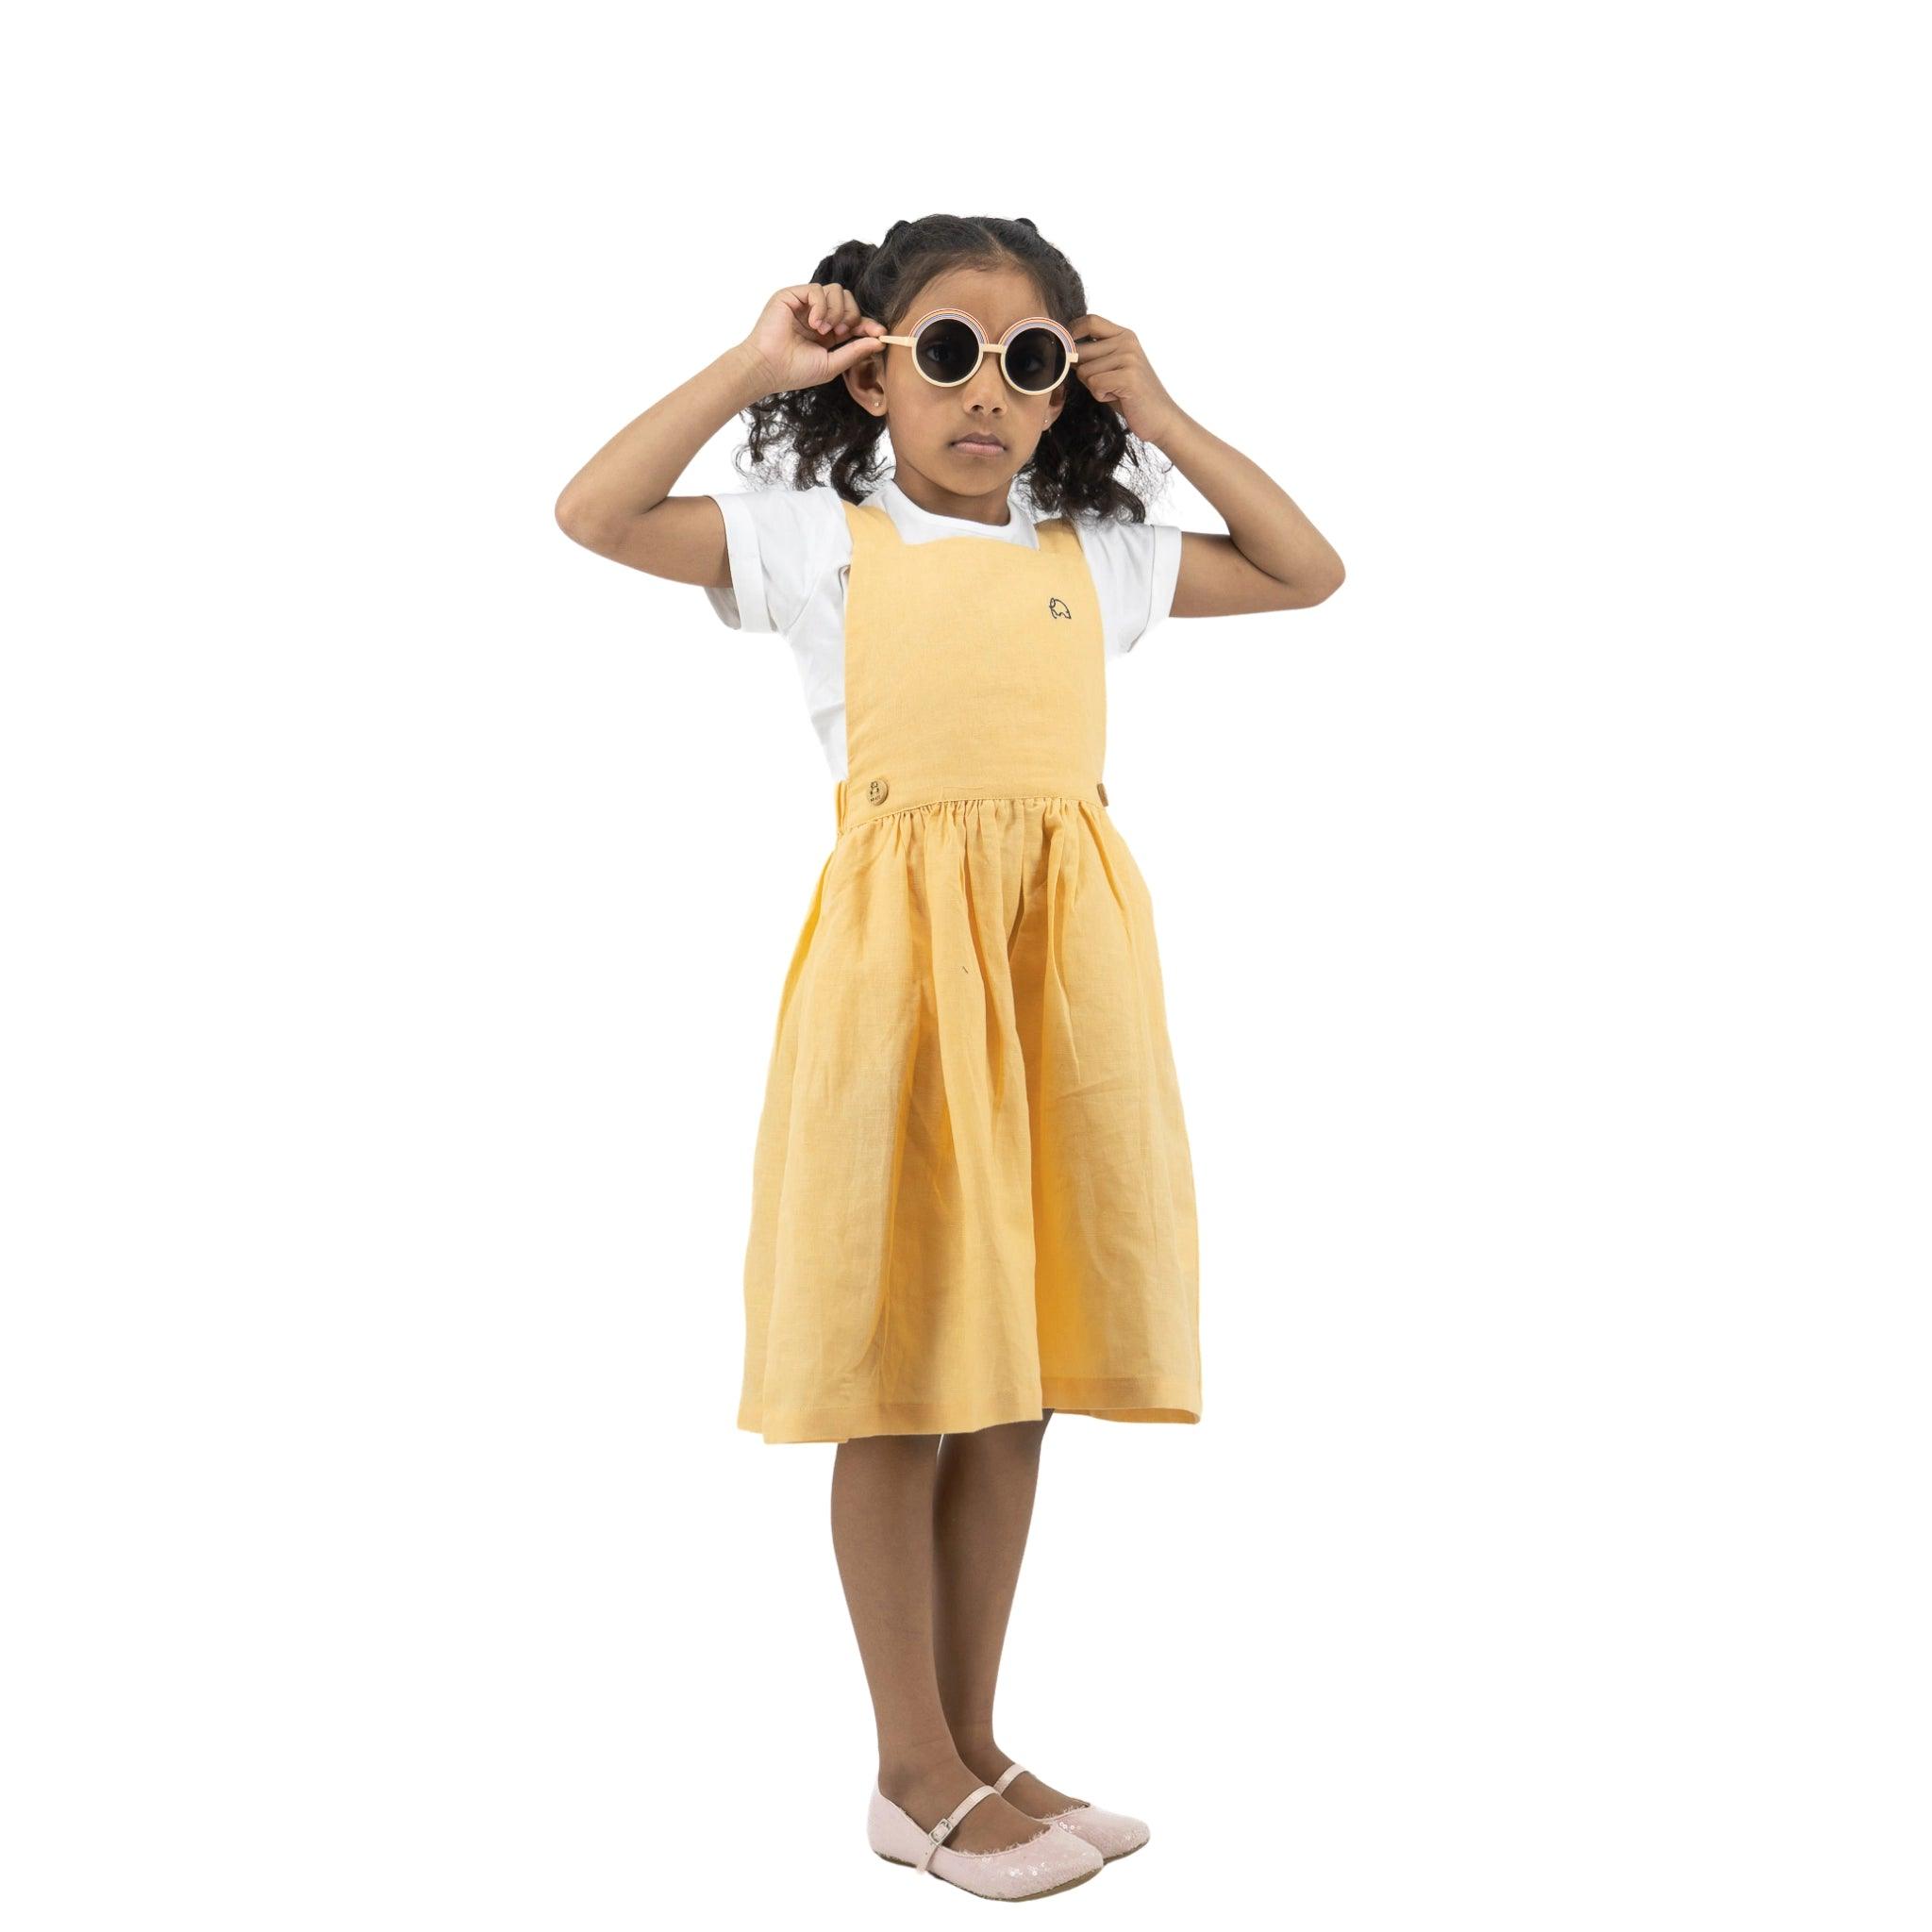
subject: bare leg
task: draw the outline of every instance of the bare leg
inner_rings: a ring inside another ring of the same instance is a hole
[[[1030,1525],[1047,1411],[1039,1422],[1021,1422],[945,1436],[940,1447],[935,1501],[933,1606],[937,1675],[941,1705],[958,1755],[982,1781],[991,1783],[1013,1758],[993,1740],[993,1702],[1004,1641]],[[1005,1795],[1028,1815],[1041,1818],[1085,1802],[1059,1791],[1026,1773],[1008,1785]]]
[[[831,1515],[835,1552],[874,1709],[878,1741],[880,1790],[927,1829],[985,1780],[961,1757],[950,1733],[939,1692],[933,1643],[933,1507],[939,1438],[925,1435],[857,1438],[838,1445],[832,1480]],[[1040,1834],[1040,1823],[998,1795],[981,1800],[944,1841],[951,1850],[984,1852],[1021,1843]]]

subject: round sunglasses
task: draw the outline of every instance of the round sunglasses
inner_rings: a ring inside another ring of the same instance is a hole
[[[978,322],[962,311],[941,309],[923,316],[908,336],[882,335],[878,342],[912,348],[914,367],[924,378],[939,387],[956,387],[972,378],[991,346],[998,356],[1006,380],[1017,391],[1027,394],[1046,393],[1061,383],[1079,358],[1073,338],[1061,325],[1046,317],[1028,317],[1013,323],[996,344],[990,344]]]

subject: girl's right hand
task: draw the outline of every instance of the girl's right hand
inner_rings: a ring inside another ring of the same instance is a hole
[[[885,324],[860,315],[856,299],[842,284],[816,282],[781,289],[770,299],[744,344],[771,377],[771,394],[817,386],[840,375],[867,357],[881,353],[876,338],[886,333]]]

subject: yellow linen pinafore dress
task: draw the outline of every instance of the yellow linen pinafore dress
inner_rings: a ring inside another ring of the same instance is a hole
[[[784,982],[757,1142],[743,1282],[746,1335],[739,1424],[774,1443],[969,1430],[1060,1410],[1122,1421],[1196,1422],[1200,1415],[1196,1200],[1147,886],[1110,817],[1103,782],[1107,676],[1099,604],[1076,530],[1063,518],[1037,524],[1038,549],[968,536],[907,544],[881,506],[844,504],[853,545],[845,599],[844,668],[849,776],[835,784],[836,832]]]

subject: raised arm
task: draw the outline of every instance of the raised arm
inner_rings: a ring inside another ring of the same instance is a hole
[[[655,575],[699,586],[731,587],[724,516],[710,495],[674,496],[669,493],[697,452],[735,415],[765,397],[828,380],[875,350],[885,325],[861,318],[852,296],[839,285],[812,283],[780,290],[770,298],[752,333],[620,430],[571,479],[557,500],[556,519],[563,532],[588,550]]]
[[[1093,313],[1078,318],[1074,330],[1082,346],[1076,375],[1096,397],[1120,411],[1132,433],[1160,448],[1222,515],[1229,534],[1183,532],[1181,561],[1171,613],[1179,618],[1248,613],[1317,606],[1341,586],[1345,574],[1341,557],[1283,489],[1256,463],[1195,421],[1173,401],[1132,331]]]

